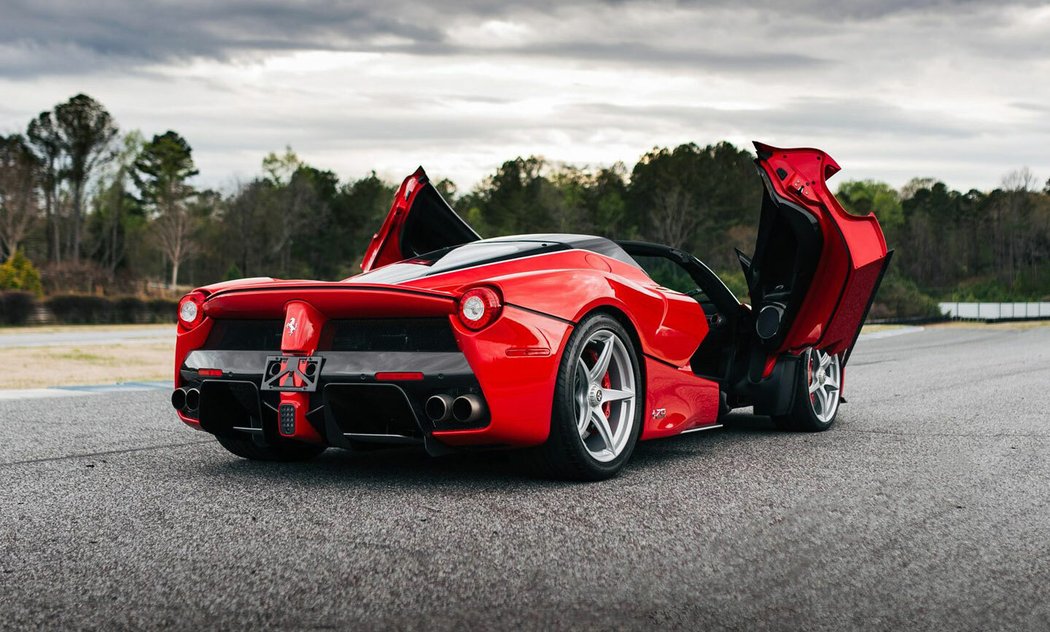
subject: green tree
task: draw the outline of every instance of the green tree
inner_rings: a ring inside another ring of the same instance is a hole
[[[52,262],[58,262],[61,257],[61,238],[59,221],[55,205],[60,178],[62,160],[64,155],[62,136],[51,111],[45,111],[29,122],[27,129],[27,139],[41,165],[41,187],[44,191],[46,227],[47,259]]]
[[[169,131],[164,134],[154,136],[152,140],[144,146],[134,164],[134,180],[140,191],[143,203],[153,211],[154,218],[151,224],[151,231],[159,247],[169,263],[171,272],[170,285],[173,290],[177,285],[180,264],[194,251],[193,235],[195,227],[194,217],[187,211],[187,203],[196,191],[187,181],[198,173],[192,158],[192,149],[186,140],[174,131]]]
[[[673,149],[655,148],[643,156],[632,170],[628,201],[628,214],[637,221],[641,237],[687,249],[719,269],[731,269],[736,265],[729,235],[735,228],[744,227],[753,235],[761,202],[761,184],[755,173],[752,155],[725,142],[702,147],[692,144],[681,145]]]
[[[298,155],[294,152],[290,146],[286,146],[284,153],[280,155],[272,151],[264,157],[262,161],[263,170],[270,182],[278,187],[286,185],[290,180],[292,176],[303,164]]]
[[[17,290],[35,293],[39,296],[42,292],[40,274],[30,260],[19,250],[15,250],[11,256],[0,267],[0,290]]]
[[[136,198],[133,186],[133,175],[136,162],[143,149],[145,142],[140,132],[132,131],[124,136],[111,164],[112,168],[100,180],[99,192],[94,201],[95,212],[90,216],[88,228],[94,243],[93,255],[111,274],[126,263],[129,233],[137,237],[144,224],[145,218],[141,201]]]
[[[882,226],[888,233],[897,229],[904,221],[899,193],[887,183],[870,180],[850,180],[840,184],[836,195],[843,207],[852,212],[858,214],[874,213]]]
[[[67,157],[66,172],[72,192],[72,225],[69,248],[73,261],[79,261],[81,250],[81,228],[84,206],[84,199],[87,183],[100,165],[112,157],[111,144],[118,132],[118,128],[107,110],[99,103],[87,95],[79,94],[55,107],[54,114],[64,153]]]
[[[342,187],[333,203],[333,223],[340,247],[334,260],[341,262],[340,269],[334,273],[344,276],[359,273],[364,252],[390,208],[391,201],[396,191],[396,187],[378,178],[374,171],[368,175],[348,183]]]

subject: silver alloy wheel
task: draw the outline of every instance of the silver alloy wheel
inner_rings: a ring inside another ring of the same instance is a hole
[[[838,355],[826,353],[812,348],[808,354],[807,369],[808,392],[811,407],[814,414],[821,423],[827,424],[834,418],[840,399],[841,377],[841,363]]]
[[[574,385],[574,393],[577,406],[577,428],[584,445],[591,457],[600,462],[610,462],[620,455],[629,442],[635,421],[636,392],[635,375],[632,359],[623,341],[611,330],[601,329],[592,334],[583,346],[577,361]]]

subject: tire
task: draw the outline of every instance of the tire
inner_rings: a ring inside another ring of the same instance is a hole
[[[218,436],[218,441],[225,449],[237,456],[250,460],[287,462],[304,461],[312,459],[324,452],[327,447],[283,440],[275,443],[263,444],[256,442],[254,438],[250,436],[239,437],[235,436]]]
[[[570,336],[560,363],[555,390],[549,439],[535,454],[541,474],[558,479],[593,481],[608,479],[618,474],[632,455],[641,430],[644,393],[639,355],[629,334],[621,323],[608,315],[597,313],[583,319]],[[598,368],[599,361],[604,363],[604,370]]]
[[[795,400],[791,411],[787,415],[772,417],[777,428],[788,431],[805,432],[819,432],[829,429],[834,423],[841,400],[840,391],[843,371],[839,356],[811,348],[806,350],[801,365],[801,373],[798,377]]]

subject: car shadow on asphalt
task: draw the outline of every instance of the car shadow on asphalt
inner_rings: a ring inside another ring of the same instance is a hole
[[[246,461],[227,454],[215,443],[213,448],[226,457],[204,466],[218,475],[250,479],[262,483],[271,484],[293,480],[298,485],[323,485],[336,483],[351,487],[358,484],[372,488],[385,486],[460,487],[464,484],[543,489],[555,489],[589,483],[554,480],[538,474],[525,453],[519,451],[501,450],[456,453],[436,458],[428,456],[421,448],[395,448],[356,452],[331,449],[311,462],[285,463]],[[669,462],[698,458],[706,453],[730,448],[731,444],[753,440],[756,435],[777,434],[769,418],[733,412],[724,420],[722,428],[639,443],[626,470],[637,473],[667,466]]]

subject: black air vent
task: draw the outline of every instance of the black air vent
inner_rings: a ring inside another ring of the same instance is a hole
[[[329,321],[323,340],[330,340],[330,350],[335,351],[392,352],[454,352],[458,350],[451,328],[447,318],[418,318],[414,319],[358,319]]]
[[[283,320],[260,320],[218,319],[214,323],[206,343],[203,348],[214,350],[279,351],[281,347]]]
[[[400,351],[423,352],[454,352],[458,350],[448,318],[346,319],[329,321],[321,338],[319,351],[396,352]],[[280,352],[283,326],[283,320],[240,320],[224,319],[215,321],[204,348],[209,350],[264,351]]]

